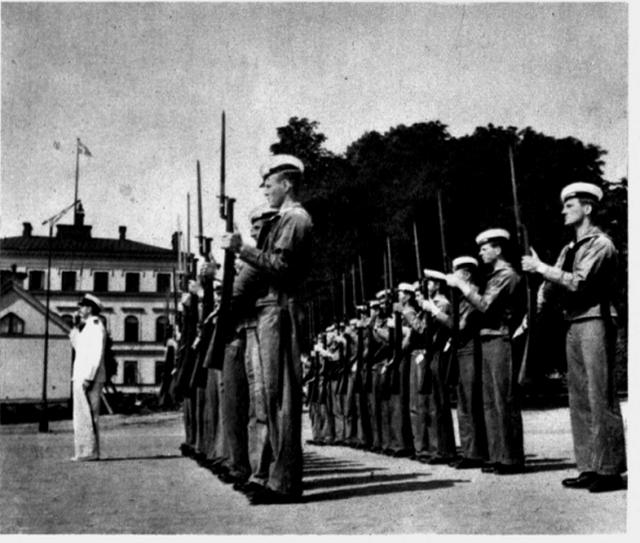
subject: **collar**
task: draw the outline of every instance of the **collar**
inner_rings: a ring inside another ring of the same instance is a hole
[[[570,243],[570,246],[572,246],[583,241],[584,240],[604,234],[600,228],[594,225],[592,225],[581,237],[577,238]]]
[[[300,203],[296,201],[289,201],[284,203],[283,204],[278,211],[278,215],[282,215],[288,211],[292,209],[298,208],[302,207]]]

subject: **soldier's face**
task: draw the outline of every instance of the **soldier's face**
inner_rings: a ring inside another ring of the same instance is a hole
[[[264,222],[260,220],[256,220],[251,223],[251,227],[250,236],[251,236],[253,240],[257,242],[259,235],[263,223]]]
[[[265,197],[269,205],[274,208],[280,208],[291,186],[288,180],[282,178],[276,174],[269,177],[264,181],[263,189]]]
[[[485,264],[493,264],[497,260],[499,255],[501,254],[501,250],[499,246],[495,246],[490,243],[485,243],[480,247],[479,251],[479,255]]]
[[[564,224],[568,226],[580,223],[584,218],[586,214],[585,209],[587,207],[582,204],[578,198],[569,198],[563,205],[562,213],[564,217]]]
[[[427,288],[429,297],[433,297],[438,291],[439,290],[439,286],[438,282],[432,280],[428,280],[427,283]]]

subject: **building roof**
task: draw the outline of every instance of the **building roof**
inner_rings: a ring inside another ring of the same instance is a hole
[[[0,310],[3,310],[13,304],[14,298],[12,294],[17,298],[21,298],[33,307],[44,316],[46,313],[46,306],[39,301],[32,295],[14,281],[7,281],[0,286]],[[54,310],[50,309],[49,314],[49,320],[61,328],[63,332],[68,333],[70,329],[69,325],[57,314]]]
[[[78,256],[117,259],[145,259],[169,261],[177,259],[175,251],[126,239],[96,238],[91,237],[79,238],[55,236],[51,238],[51,249],[54,257]],[[45,236],[18,236],[0,238],[0,252],[6,255],[35,256],[46,256],[49,248],[49,238]]]

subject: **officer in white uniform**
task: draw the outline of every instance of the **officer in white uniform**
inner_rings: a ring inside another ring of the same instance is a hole
[[[106,377],[104,360],[105,350],[106,331],[99,317],[102,307],[100,300],[92,294],[86,294],[79,303],[79,312],[80,321],[79,326],[72,329],[70,333],[70,340],[75,352],[75,358],[73,370],[73,420],[75,451],[72,461],[91,461],[99,459],[99,437],[98,422],[100,402],[100,396]]]

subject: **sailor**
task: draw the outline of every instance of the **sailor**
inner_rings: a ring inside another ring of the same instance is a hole
[[[299,346],[303,308],[300,301],[303,285],[310,268],[312,222],[310,216],[297,200],[297,194],[303,179],[304,165],[299,159],[290,155],[275,155],[261,168],[262,186],[268,205],[279,209],[260,248],[244,243],[239,232],[223,235],[222,247],[236,252],[241,260],[253,266],[265,284],[263,295],[256,300],[258,349],[267,422],[266,430],[271,456],[268,479],[264,486],[248,494],[250,503],[254,505],[298,501],[302,493],[302,445],[301,441],[302,405],[302,375]]]
[[[480,332],[482,352],[484,414],[487,432],[489,462],[481,471],[502,475],[520,473],[524,470],[523,433],[519,393],[517,381],[517,367],[512,357],[511,335],[515,328],[514,324],[521,309],[519,285],[520,278],[506,258],[506,251],[510,237],[509,232],[501,228],[491,228],[480,233],[476,238],[481,259],[488,268],[485,287],[481,290],[458,274],[448,274],[446,278],[448,285],[459,289],[463,296],[480,314]]]
[[[563,248],[554,266],[543,263],[532,249],[532,255],[522,257],[523,271],[540,274],[544,280],[538,294],[538,311],[555,300],[561,304],[568,327],[566,337],[567,379],[571,422],[578,477],[563,479],[562,484],[568,488],[588,488],[591,493],[622,489],[626,486],[621,476],[626,470],[626,460],[623,421],[616,395],[614,373],[616,332],[616,312],[612,302],[614,296],[617,270],[617,251],[611,239],[594,222],[603,193],[600,187],[591,183],[577,182],[568,185],[561,190],[562,211],[565,225],[574,229],[575,238]]]

